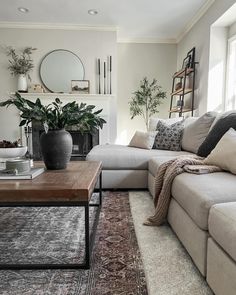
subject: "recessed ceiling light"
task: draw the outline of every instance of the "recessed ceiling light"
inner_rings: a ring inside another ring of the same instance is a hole
[[[90,9],[89,11],[88,9],[88,14],[93,15],[99,14],[98,13],[98,11],[94,9]]]
[[[29,11],[30,10],[24,7],[18,7],[18,10],[23,13],[28,13]]]

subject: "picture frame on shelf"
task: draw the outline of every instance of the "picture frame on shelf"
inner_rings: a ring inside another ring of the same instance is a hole
[[[182,69],[189,68],[191,63],[191,57],[192,56],[188,55],[184,58],[182,66]]]
[[[90,92],[90,81],[88,80],[71,80],[71,92],[74,93],[85,94],[89,94]]]

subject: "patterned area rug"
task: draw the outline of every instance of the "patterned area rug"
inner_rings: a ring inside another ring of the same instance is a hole
[[[84,295],[147,295],[146,282],[139,250],[135,234],[129,203],[128,193],[122,192],[105,193],[94,245],[90,270],[75,270],[17,271],[0,271],[0,294],[7,295]],[[0,208],[0,243],[1,263],[6,262],[53,262],[79,262],[84,253],[83,238],[84,232],[83,209],[73,208]],[[92,221],[95,213],[92,209],[90,213]]]

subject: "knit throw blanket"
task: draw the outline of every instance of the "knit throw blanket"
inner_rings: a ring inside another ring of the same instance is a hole
[[[155,191],[156,193],[154,199],[155,212],[153,216],[149,217],[144,223],[144,225],[155,225],[159,226],[165,222],[168,211],[170,201],[171,197],[171,191],[172,183],[175,177],[180,174],[185,172],[198,174],[202,174],[223,171],[218,167],[204,164],[204,158],[199,157],[195,156],[182,156],[175,159],[170,160],[160,165],[157,174],[155,178]]]

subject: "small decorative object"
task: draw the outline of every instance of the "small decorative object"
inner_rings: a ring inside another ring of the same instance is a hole
[[[33,167],[33,163],[32,146],[32,127],[28,126],[25,126],[24,129],[25,134],[26,138],[26,141],[27,151],[25,155],[25,158],[30,160],[31,167]]]
[[[104,94],[106,94],[106,62],[104,62]]]
[[[178,82],[177,84],[176,82],[175,89],[176,91],[182,88],[182,82]]]
[[[65,127],[76,125],[78,129],[82,132],[86,131],[90,132],[103,127],[103,124],[107,122],[99,115],[102,111],[102,109],[93,112],[95,105],[86,105],[84,102],[79,104],[75,101],[69,102],[63,106],[59,98],[56,98],[54,102],[46,106],[42,104],[39,98],[34,102],[24,98],[17,92],[14,97],[0,103],[0,107],[14,105],[19,109],[21,118],[20,126],[27,125],[33,121],[39,122],[43,125],[45,132],[41,134],[40,142],[43,159],[47,169],[65,169],[70,159],[72,150],[72,139],[69,132],[65,131]]]
[[[77,92],[83,94],[88,94],[89,92],[89,80],[73,80],[71,81],[71,85],[72,93],[73,93]]]
[[[100,59],[98,59],[98,93],[101,94],[101,68]]]
[[[28,92],[31,93],[44,93],[44,89],[42,85],[40,84],[31,84],[28,88]]]
[[[134,96],[129,102],[131,118],[132,119],[137,116],[141,116],[140,115],[144,118],[147,130],[148,130],[149,125],[148,127],[149,120],[150,118],[153,114],[158,113],[158,107],[162,102],[162,100],[166,98],[166,92],[162,91],[162,87],[157,84],[157,80],[155,79],[154,78],[152,82],[149,82],[148,80],[146,76],[140,83],[140,87],[137,91],[133,92]]]
[[[3,140],[4,141],[0,141],[0,158],[5,158],[3,159],[12,158],[22,157],[26,154],[27,150],[27,147],[25,146],[21,146],[20,144],[20,140],[18,140],[14,142]]]
[[[6,163],[6,171],[10,172],[8,173],[16,174],[29,172],[31,170],[30,161],[26,159],[15,159],[13,160],[7,160]]]
[[[188,54],[186,58],[184,58],[182,66],[182,69],[189,68],[190,66],[190,57]]]
[[[30,81],[32,79],[31,78],[29,74],[30,71],[34,68],[33,61],[31,58],[31,56],[33,52],[37,48],[27,47],[20,52],[18,55],[15,49],[11,47],[7,47],[6,50],[6,55],[11,58],[9,60],[10,66],[9,64],[8,68],[13,76],[18,76],[18,91],[21,92],[27,92],[27,81],[26,77],[27,75]]]
[[[180,100],[177,100],[176,104],[177,108],[181,108],[183,105],[183,100],[179,99]]]
[[[109,66],[110,80],[110,86],[109,93],[112,94],[112,56],[110,56],[109,59]]]

